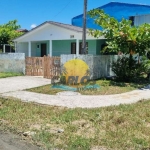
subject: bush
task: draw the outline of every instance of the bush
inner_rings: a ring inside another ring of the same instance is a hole
[[[143,76],[144,75],[148,75],[150,73],[150,69],[149,69],[146,64],[145,66],[145,61],[144,61],[140,63],[139,63],[135,60],[133,58],[131,54],[130,57],[128,57],[124,56],[120,58],[115,62],[112,63],[112,70],[116,75],[116,80],[121,81],[128,82],[132,82],[139,81]]]

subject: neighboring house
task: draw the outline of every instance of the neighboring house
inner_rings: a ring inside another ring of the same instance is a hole
[[[19,32],[26,33],[29,31],[26,29],[19,29],[15,31]]]
[[[82,28],[71,25],[56,22],[48,21],[47,21],[21,36],[13,40],[15,44],[15,48],[16,52],[23,53],[25,53],[25,56],[32,57],[30,56],[37,57],[42,57],[45,55],[55,56],[59,56],[62,54],[81,54],[81,50],[82,44],[81,46],[82,38]],[[104,37],[99,37],[101,38],[97,39],[89,35],[87,30],[87,40],[88,54],[99,55],[102,46],[105,41]]]
[[[106,13],[112,17],[113,17],[119,21],[123,20],[121,18],[128,19],[132,20],[132,25],[139,25],[145,23],[150,23],[150,5],[134,4],[125,3],[117,2],[111,2],[107,4],[97,8],[99,9],[103,9],[105,13]],[[83,23],[83,14],[80,15],[73,18],[72,19],[72,25],[79,26],[77,27],[82,27]],[[88,16],[87,17],[87,28],[100,29],[102,28],[100,27],[94,23],[94,20]]]
[[[0,47],[0,53],[14,53],[15,52],[13,48],[13,47],[8,44],[1,44]]]

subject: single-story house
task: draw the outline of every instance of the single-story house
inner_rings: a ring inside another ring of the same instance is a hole
[[[75,26],[67,24],[60,23],[56,22],[48,21],[40,25],[23,35],[13,40],[15,44],[15,48],[16,52],[23,53],[25,53],[25,56],[32,57],[42,57],[45,55],[55,56],[59,56],[62,54],[75,54],[77,55],[81,53],[82,43],[82,30],[84,30],[80,27]],[[99,55],[102,47],[105,42],[105,38],[101,37],[97,39],[89,35],[87,29],[87,39],[86,41],[88,50],[88,54]]]

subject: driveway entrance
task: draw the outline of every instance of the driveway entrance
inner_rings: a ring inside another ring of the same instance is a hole
[[[51,83],[51,80],[50,79],[46,79],[41,77],[23,76],[20,76],[16,77],[4,78],[0,79],[0,93],[5,93],[13,91],[23,90],[25,89],[32,88],[40,86],[46,85]]]

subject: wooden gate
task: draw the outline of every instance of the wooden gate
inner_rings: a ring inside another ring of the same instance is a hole
[[[26,75],[31,76],[42,76],[45,74],[43,73],[44,67],[44,58],[42,57],[26,57],[25,61],[26,65],[26,69],[25,70]]]
[[[44,76],[44,78],[52,79],[53,77],[61,75],[60,74],[60,57],[55,57],[46,56],[42,57],[26,57],[25,61],[26,63],[26,71],[25,69],[26,75],[33,76]]]
[[[60,70],[60,57],[56,57],[44,56],[44,78],[53,79],[51,78],[59,76],[61,71]]]

